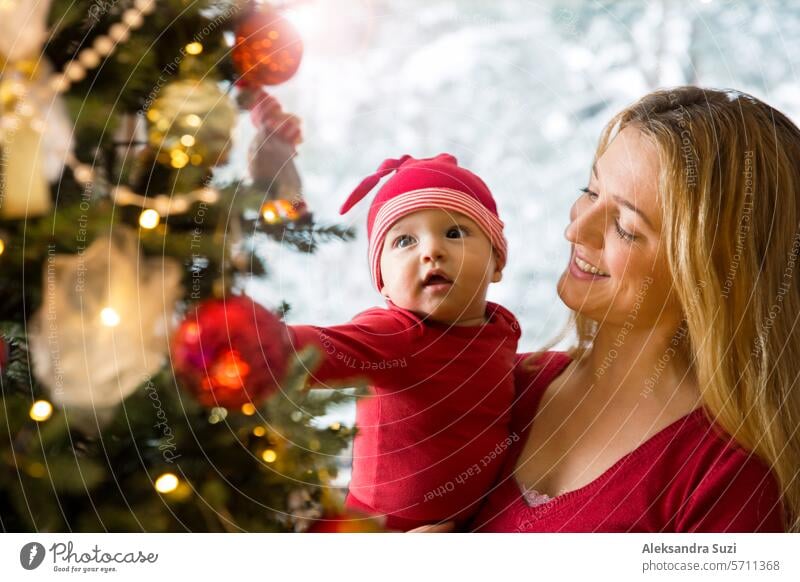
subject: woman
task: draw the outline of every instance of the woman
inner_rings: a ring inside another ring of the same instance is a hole
[[[651,93],[612,119],[601,138],[588,184],[572,208],[566,235],[572,246],[570,263],[558,283],[558,295],[573,312],[567,331],[574,328],[578,343],[565,353],[546,351],[520,358],[516,373],[519,398],[514,412],[519,447],[510,450],[504,473],[470,528],[479,531],[800,531],[800,434],[800,331],[794,329],[800,315],[800,288],[793,276],[800,248],[800,130],[781,113],[747,94],[684,87]],[[447,532],[446,525],[429,528]]]

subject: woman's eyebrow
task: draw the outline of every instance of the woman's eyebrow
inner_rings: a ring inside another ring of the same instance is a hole
[[[644,212],[639,209],[632,203],[626,199],[618,195],[612,195],[612,197],[617,203],[622,205],[631,210],[639,215],[652,230],[656,230],[653,224]],[[592,167],[592,173],[595,177],[599,179],[596,165],[596,161]]]

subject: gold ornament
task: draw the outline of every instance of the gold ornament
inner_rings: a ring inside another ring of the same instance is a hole
[[[209,167],[224,163],[231,145],[230,136],[236,120],[236,110],[227,94],[221,91],[216,82],[209,80],[179,80],[166,85],[159,96],[152,104],[147,113],[147,118],[150,124],[149,143],[156,152],[158,161],[179,170],[188,165]]]

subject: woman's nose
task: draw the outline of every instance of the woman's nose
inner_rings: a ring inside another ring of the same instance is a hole
[[[594,205],[588,208],[580,208],[579,202],[573,205],[570,214],[571,221],[568,225],[565,231],[565,236],[571,243],[602,249],[604,244],[604,236],[608,209],[601,205]]]

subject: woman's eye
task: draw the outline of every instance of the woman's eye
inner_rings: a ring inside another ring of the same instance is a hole
[[[584,193],[588,198],[593,199],[597,198],[598,194],[587,187],[585,187],[580,189],[580,191]]]
[[[395,248],[404,248],[414,243],[414,239],[409,235],[400,235],[394,239],[392,246]]]
[[[630,242],[634,242],[637,238],[636,236],[622,229],[618,221],[615,219],[615,228],[619,237]]]
[[[446,233],[447,238],[455,239],[460,238],[467,235],[468,231],[466,228],[459,226],[448,229],[447,234]]]

